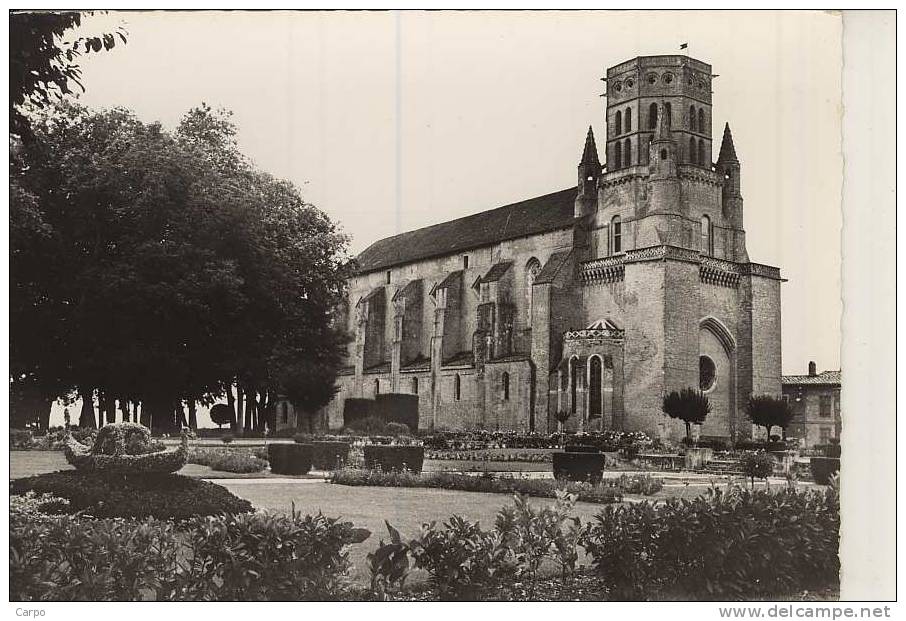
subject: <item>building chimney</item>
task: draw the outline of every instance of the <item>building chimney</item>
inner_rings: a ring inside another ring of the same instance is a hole
[[[817,371],[816,364],[813,360],[808,363],[808,375],[811,376],[815,376],[817,375]]]

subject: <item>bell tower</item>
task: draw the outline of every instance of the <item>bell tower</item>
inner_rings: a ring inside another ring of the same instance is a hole
[[[712,166],[711,103],[711,65],[684,55],[640,56],[607,69],[607,125],[606,164],[608,172],[649,164],[649,143],[654,139],[660,120],[664,120],[671,139],[677,144],[677,163],[698,165],[711,171]]]

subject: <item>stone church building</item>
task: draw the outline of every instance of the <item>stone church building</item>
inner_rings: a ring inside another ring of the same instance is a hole
[[[321,413],[332,429],[343,426],[343,403],[347,397],[370,398],[382,393],[418,394],[420,429],[474,429],[539,431],[611,429],[646,432],[654,437],[677,438],[684,434],[683,424],[668,419],[659,410],[664,392],[692,386],[706,391],[713,409],[701,429],[701,436],[738,437],[752,432],[743,410],[750,393],[781,395],[780,269],[750,261],[746,250],[740,165],[728,124],[724,128],[717,157],[713,160],[711,65],[683,55],[637,57],[607,69],[606,136],[601,153],[589,127],[578,168],[577,186],[377,241],[358,256],[358,272],[349,283],[349,365],[340,372],[337,397]]]

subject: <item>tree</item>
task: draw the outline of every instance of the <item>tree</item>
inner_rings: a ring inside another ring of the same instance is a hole
[[[16,11],[10,13],[9,31],[10,39],[9,83],[10,87],[10,132],[23,137],[30,137],[30,123],[23,109],[29,105],[43,108],[66,95],[75,94],[71,83],[75,83],[81,90],[85,90],[81,82],[81,68],[76,62],[83,53],[114,49],[117,39],[126,44],[126,30],[121,26],[113,33],[105,33],[98,36],[83,36],[64,43],[63,37],[66,32],[81,25],[82,17],[95,13],[73,11],[57,12],[35,11]]]
[[[235,413],[229,405],[220,403],[212,406],[209,412],[211,420],[220,427],[225,424],[232,424],[234,421]]]
[[[182,402],[210,401],[237,386],[244,396],[246,424],[274,427],[272,404],[277,390],[290,385],[293,368],[310,376],[304,396],[315,404],[331,391],[345,338],[329,319],[342,298],[349,261],[345,254],[346,238],[323,213],[303,201],[295,187],[253,168],[237,150],[228,113],[204,107],[192,110],[177,132],[167,132],[158,123],[145,124],[123,109],[93,112],[66,102],[34,117],[34,140],[17,144],[13,180],[17,201],[11,201],[11,383],[32,384],[51,397],[71,391],[110,396],[102,402],[104,413],[112,413],[112,397],[141,403],[142,421],[163,432],[177,429],[185,417]],[[87,405],[80,423],[93,425],[93,406]]]
[[[711,405],[706,395],[702,391],[687,387],[678,392],[673,390],[662,399],[662,411],[670,417],[684,422],[686,427],[686,439],[691,442],[691,423],[702,424],[711,410]]]
[[[777,426],[783,430],[783,435],[785,439],[787,428],[793,417],[793,412],[787,403],[781,399],[768,395],[752,395],[746,406],[746,413],[753,424],[766,428],[766,437],[770,440],[770,432],[772,427]]]

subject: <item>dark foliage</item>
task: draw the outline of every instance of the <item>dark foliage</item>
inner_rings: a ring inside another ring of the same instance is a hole
[[[211,470],[238,473],[254,473],[264,471],[268,466],[268,461],[259,458],[253,455],[239,451],[228,451],[217,455],[211,460],[210,464]]]
[[[793,412],[787,403],[780,398],[769,395],[754,395],[749,398],[746,408],[746,413],[752,423],[765,428],[770,441],[774,439],[769,434],[772,427],[777,426],[785,430],[793,418]]]
[[[347,442],[333,441],[315,441],[311,443],[312,449],[312,463],[314,468],[318,470],[334,470],[345,467],[347,462],[351,445]]]
[[[767,479],[773,472],[775,462],[773,457],[769,454],[761,451],[756,452],[746,452],[741,455],[739,461],[740,466],[744,475],[750,478],[753,488],[755,479]]]
[[[599,453],[579,452],[555,452],[552,456],[553,471],[555,479],[595,483],[599,483],[602,479],[605,462],[605,456]]]
[[[840,459],[831,457],[810,457],[810,468],[813,479],[816,483],[826,485],[830,483],[832,476],[840,470]]]
[[[245,513],[253,510],[251,504],[246,500],[239,498],[220,485],[179,475],[146,473],[138,475],[127,475],[62,471],[10,481],[11,494],[22,494],[30,490],[40,494],[47,494],[68,500],[71,512],[82,511],[94,517],[115,517],[171,519],[182,520],[198,516]]]
[[[370,470],[393,471],[410,471],[416,473],[421,473],[424,460],[424,446],[399,446],[377,445],[367,445],[363,447],[365,468]]]
[[[276,474],[299,475],[306,474],[311,470],[313,457],[313,448],[311,444],[283,443],[270,443],[268,447],[268,459],[272,473]]]
[[[673,391],[664,396],[662,403],[662,411],[670,417],[684,422],[686,427],[686,437],[691,439],[691,424],[700,424],[704,422],[707,416],[711,411],[711,406],[707,397],[701,390],[687,387],[679,391]]]
[[[604,585],[616,599],[658,599],[677,596],[696,600],[747,599],[803,590],[837,588],[839,583],[839,499],[835,490],[799,492],[794,489],[771,492],[733,488],[725,492],[713,488],[706,495],[692,499],[671,498],[657,505],[646,502],[604,508],[586,529],[579,543],[590,555]]]

